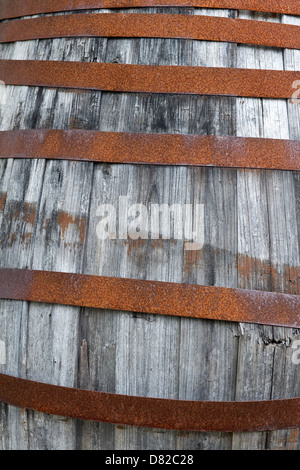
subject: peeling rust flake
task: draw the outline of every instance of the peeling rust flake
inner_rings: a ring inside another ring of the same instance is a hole
[[[300,328],[300,296],[295,295],[227,288],[139,280],[42,271],[36,271],[0,268],[0,298],[57,304],[144,313],[239,322]]]
[[[109,63],[88,63],[68,61],[28,60],[0,60],[0,79],[9,85],[38,86],[120,92],[215,95],[266,98],[291,98],[294,91],[293,84],[300,79],[300,72],[294,71],[285,71],[214,67],[134,65]]]
[[[65,417],[124,425],[185,431],[229,432],[262,431],[296,428],[300,426],[300,398],[280,400],[262,401],[233,402],[192,401],[150,398],[106,393],[51,385],[22,379],[0,374],[0,402],[17,407]]]
[[[14,130],[10,131],[0,131],[0,158],[34,158],[75,160],[114,163],[209,166],[290,170],[300,170],[300,141],[277,139],[225,137],[213,136],[162,134],[127,133],[73,130],[69,131],[59,130]],[[83,237],[85,229],[83,220],[73,220],[74,216],[69,216],[71,223],[76,223]],[[64,235],[69,221],[60,213],[59,220]]]
[[[67,37],[109,37],[132,38],[138,37],[161,38],[176,38],[200,40],[229,42],[296,49],[300,49],[300,27],[296,25],[217,17],[170,14],[108,14],[89,14],[67,15],[10,21],[1,25],[0,32],[0,42],[6,42]]]
[[[17,18],[15,17],[27,16],[44,13],[49,13],[65,11],[91,9],[99,9],[103,8],[107,9],[122,8],[157,7],[191,7],[206,8],[235,9],[297,15],[300,15],[300,9],[299,0],[207,0],[111,0],[51,0],[53,1],[45,0],[0,0],[0,19]]]

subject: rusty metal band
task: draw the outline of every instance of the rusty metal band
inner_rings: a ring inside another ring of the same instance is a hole
[[[274,169],[283,170],[300,170],[300,141],[257,138],[244,138],[196,135],[155,134],[107,132],[76,130],[12,130],[10,131],[0,131],[0,158],[11,158],[52,159],[95,162],[168,165],[215,166],[221,167]]]
[[[300,328],[300,296],[295,295],[227,288],[169,283],[131,279],[51,272],[0,268],[0,299],[18,300],[104,309],[162,315],[252,323]]]
[[[185,66],[169,66],[135,65],[108,63],[90,63],[61,61],[33,60],[0,60],[0,78],[6,85],[38,86],[123,92],[216,95],[247,97],[274,98],[290,98],[294,92],[293,84],[300,79],[300,72],[286,71],[207,67]]]
[[[244,10],[286,14],[300,15],[300,9],[299,0],[207,0],[50,0],[0,0],[0,20],[38,14],[89,9],[100,9],[104,8],[108,9],[127,8],[150,7],[190,7]]]
[[[79,15],[67,15],[10,21],[0,25],[0,43],[37,39],[43,39],[65,37],[114,37],[129,38],[134,37],[165,38],[177,38],[201,40],[230,42],[296,49],[300,49],[300,26],[239,19],[186,15],[162,14],[81,14]]]
[[[300,427],[300,398],[264,401],[234,402],[190,401],[182,400],[150,398],[106,393],[51,385],[0,374],[0,402],[14,406],[53,415],[92,421],[105,422],[121,425],[190,431],[225,432],[267,431]]]

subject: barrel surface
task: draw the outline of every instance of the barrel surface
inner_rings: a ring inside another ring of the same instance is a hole
[[[245,289],[252,289],[300,295],[300,184],[300,172],[292,171],[119,164],[53,160],[3,159],[0,163],[0,267],[43,270]],[[300,397],[299,345],[299,329],[123,312],[5,300],[0,300],[0,373],[66,387],[75,387],[104,392],[158,398],[221,401],[278,399]],[[292,139],[300,139],[300,106],[296,100],[140,93],[120,93],[2,85],[0,89],[0,130],[24,129],[51,129],[162,133]],[[0,405],[0,449],[137,449],[184,450],[207,449],[299,449],[299,430],[245,433],[215,433],[170,431],[76,420]],[[300,51],[227,43],[176,39],[140,38],[59,38],[0,44],[1,60],[45,60],[244,68],[300,71]],[[110,204],[117,208],[118,222],[123,215],[119,209],[120,197],[127,197],[127,204],[143,204],[148,208],[153,204],[203,204],[204,244],[199,250],[189,250],[185,239],[176,240],[174,226],[169,240],[148,238],[100,240],[97,234],[101,204]],[[142,8],[119,11],[123,13],[165,13],[232,17],[300,25],[299,17],[233,11],[186,8]]]

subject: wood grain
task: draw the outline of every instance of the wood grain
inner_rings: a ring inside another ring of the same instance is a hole
[[[69,272],[267,290],[299,294],[299,243],[300,215],[299,172],[244,170],[209,168],[157,167],[57,161],[0,160],[0,182],[1,266],[8,267],[55,270]],[[0,372],[64,386],[78,386],[101,391],[154,397],[205,400],[267,399],[299,396],[299,367],[292,363],[293,346],[300,335],[296,330],[219,322],[108,312],[99,315],[98,310],[0,301],[0,340],[5,342],[6,364],[0,365]],[[40,128],[189,134],[203,134],[300,139],[299,106],[284,101],[192,96],[108,93],[0,86],[1,108],[0,130]],[[0,449],[156,449],[161,450],[298,448],[298,431],[230,435],[226,434],[186,433],[118,426],[63,419],[0,405]],[[299,70],[299,51],[278,51],[268,48],[204,42],[160,39],[95,39],[60,39],[1,45],[0,54],[3,59],[48,59],[142,64],[269,68]],[[120,196],[128,196],[129,203],[157,204],[200,203],[205,205],[205,244],[201,251],[187,251],[183,240],[153,240],[97,240],[97,209],[101,203],[118,204]],[[223,11],[164,8],[138,11],[249,17],[269,20],[269,16]],[[271,20],[286,21],[279,16]]]

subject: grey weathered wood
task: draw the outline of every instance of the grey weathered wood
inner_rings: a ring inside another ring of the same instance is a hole
[[[260,289],[299,293],[299,174],[290,172],[249,171],[207,168],[176,168],[60,162],[0,161],[1,266],[54,270],[189,283]],[[0,301],[0,340],[6,343],[6,364],[0,364],[0,372],[51,383],[133,395],[202,400],[266,399],[299,396],[299,367],[291,363],[292,345],[299,337],[297,330],[165,317],[88,309]],[[22,128],[76,128],[117,131],[181,133],[299,138],[299,107],[282,101],[193,96],[147,95],[55,90],[20,87],[5,87],[6,104],[1,114],[1,129]],[[215,449],[298,448],[298,431],[281,431],[274,433],[223,434],[174,432],[78,421],[25,411],[0,405],[1,449]],[[102,61],[128,63],[271,68],[299,69],[299,52],[204,42],[154,39],[56,39],[0,46],[1,58]],[[106,203],[117,204],[120,196],[128,196],[130,203],[181,203],[201,203],[205,205],[205,244],[200,252],[185,252],[183,240],[98,240],[96,233],[98,205]],[[224,11],[185,9],[185,14],[238,15]],[[178,9],[144,9],[177,13]],[[242,14],[246,17],[261,16]]]

